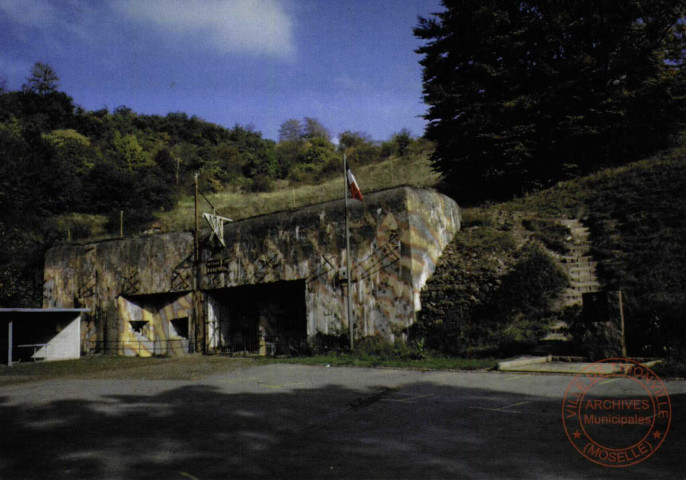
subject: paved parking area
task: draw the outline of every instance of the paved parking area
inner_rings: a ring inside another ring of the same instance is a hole
[[[274,364],[244,369],[195,381],[94,380],[54,381],[4,387],[0,392],[0,479],[51,478],[165,478],[169,479],[292,478],[545,478],[557,479],[636,478],[683,478],[683,452],[686,448],[686,382],[667,382],[673,409],[672,427],[662,447],[646,461],[628,468],[605,468],[589,462],[573,449],[562,428],[561,401],[572,376],[465,372],[422,372],[387,369],[333,368]]]

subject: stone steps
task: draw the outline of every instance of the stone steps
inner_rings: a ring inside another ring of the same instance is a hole
[[[561,262],[570,280],[570,284],[563,295],[563,299],[564,305],[581,304],[582,300],[582,294],[589,292],[596,291],[602,288],[596,274],[597,263],[590,255],[590,231],[577,219],[564,219],[559,222],[568,227],[570,231],[570,235],[568,238],[570,252],[562,257]]]
[[[597,268],[597,262],[588,262],[586,263],[568,264],[568,271],[569,275],[576,275],[589,274],[595,276],[596,266]]]
[[[569,252],[560,258],[561,265],[568,275],[570,284],[561,297],[562,306],[582,305],[582,294],[601,290],[602,286],[597,277],[596,272],[598,264],[590,255],[590,231],[576,219],[564,219],[559,222],[569,228],[570,233],[567,237]],[[568,351],[572,348],[570,340],[569,327],[566,323],[560,321],[550,326],[546,335],[542,338],[538,347],[536,347],[539,352],[557,354]]]
[[[594,285],[599,286],[599,282],[597,280],[595,276],[592,272],[588,272],[584,273],[573,274],[569,275],[571,283],[575,286],[582,286],[591,284]]]

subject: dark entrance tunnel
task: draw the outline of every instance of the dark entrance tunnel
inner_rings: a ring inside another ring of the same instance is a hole
[[[247,353],[267,355],[297,355],[306,353],[307,345],[306,311],[305,302],[305,280],[282,281],[265,284],[242,286],[208,292],[208,347],[211,352]]]

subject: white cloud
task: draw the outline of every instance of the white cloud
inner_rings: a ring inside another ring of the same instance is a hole
[[[281,57],[291,57],[295,52],[293,22],[283,8],[286,3],[272,0],[127,0],[123,2],[115,2],[114,6],[134,20],[154,26],[168,34],[172,33],[191,34],[197,35],[206,40],[208,46],[222,53],[241,53],[264,54]]]

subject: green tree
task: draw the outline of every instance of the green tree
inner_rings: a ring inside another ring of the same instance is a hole
[[[305,142],[300,140],[296,141],[281,141],[276,145],[275,149],[277,164],[277,176],[281,178],[287,177],[292,167],[298,163],[298,159],[302,156],[305,149]]]
[[[327,128],[318,120],[313,118],[305,117],[305,121],[303,129],[303,136],[307,139],[322,138],[327,141],[331,141],[331,134]]]
[[[141,146],[136,135],[130,134],[122,136],[117,129],[114,134],[113,145],[118,156],[123,165],[131,172],[146,167],[153,166],[148,154]]]
[[[371,143],[371,138],[368,134],[361,132],[355,132],[348,130],[346,130],[339,135],[339,144],[342,149],[347,150],[358,147],[367,143]]]
[[[217,164],[220,170],[217,175],[218,179],[223,182],[229,182],[237,179],[241,174],[242,169],[245,167],[245,160],[240,152],[239,148],[233,144],[223,144],[218,147],[216,154]]]
[[[334,154],[334,149],[332,144],[322,137],[315,137],[307,143],[307,148],[302,159],[302,163],[313,165],[317,170],[322,167],[329,162],[329,161]]]
[[[79,175],[84,175],[94,165],[92,154],[89,148],[91,144],[90,140],[83,135],[72,129],[59,129],[43,135],[43,139],[47,141],[54,149],[61,162],[73,170]]]
[[[353,132],[348,130],[339,135],[339,144],[346,154],[351,163],[358,165],[371,163],[377,161],[380,155],[380,148],[374,143],[369,135],[363,132]]]
[[[412,135],[409,129],[403,128],[398,132],[392,135],[391,140],[395,145],[397,154],[402,157],[406,156],[413,141]]]
[[[270,178],[275,177],[278,169],[275,151],[274,150],[274,141],[262,139],[261,133],[253,131],[250,127],[244,127],[240,125],[236,125],[229,133],[229,141],[237,150],[241,158],[234,158],[231,162],[235,166],[240,164],[244,175],[251,178],[261,175]]]
[[[507,0],[443,0],[445,10],[429,18],[421,18],[413,33],[425,42],[416,52],[422,54],[424,103],[428,104],[426,138],[437,142],[432,162],[446,177],[461,201],[507,197],[609,164],[627,162],[667,145],[682,128],[685,112],[684,51],[684,0],[575,0],[568,2],[537,0],[514,2]]]
[[[303,127],[299,120],[295,119],[290,119],[282,123],[279,130],[279,142],[293,142],[300,141],[304,136],[304,132]]]
[[[59,79],[55,71],[50,65],[36,61],[33,66],[25,84],[23,86],[23,90],[41,95],[45,95],[56,92],[59,85]]]

